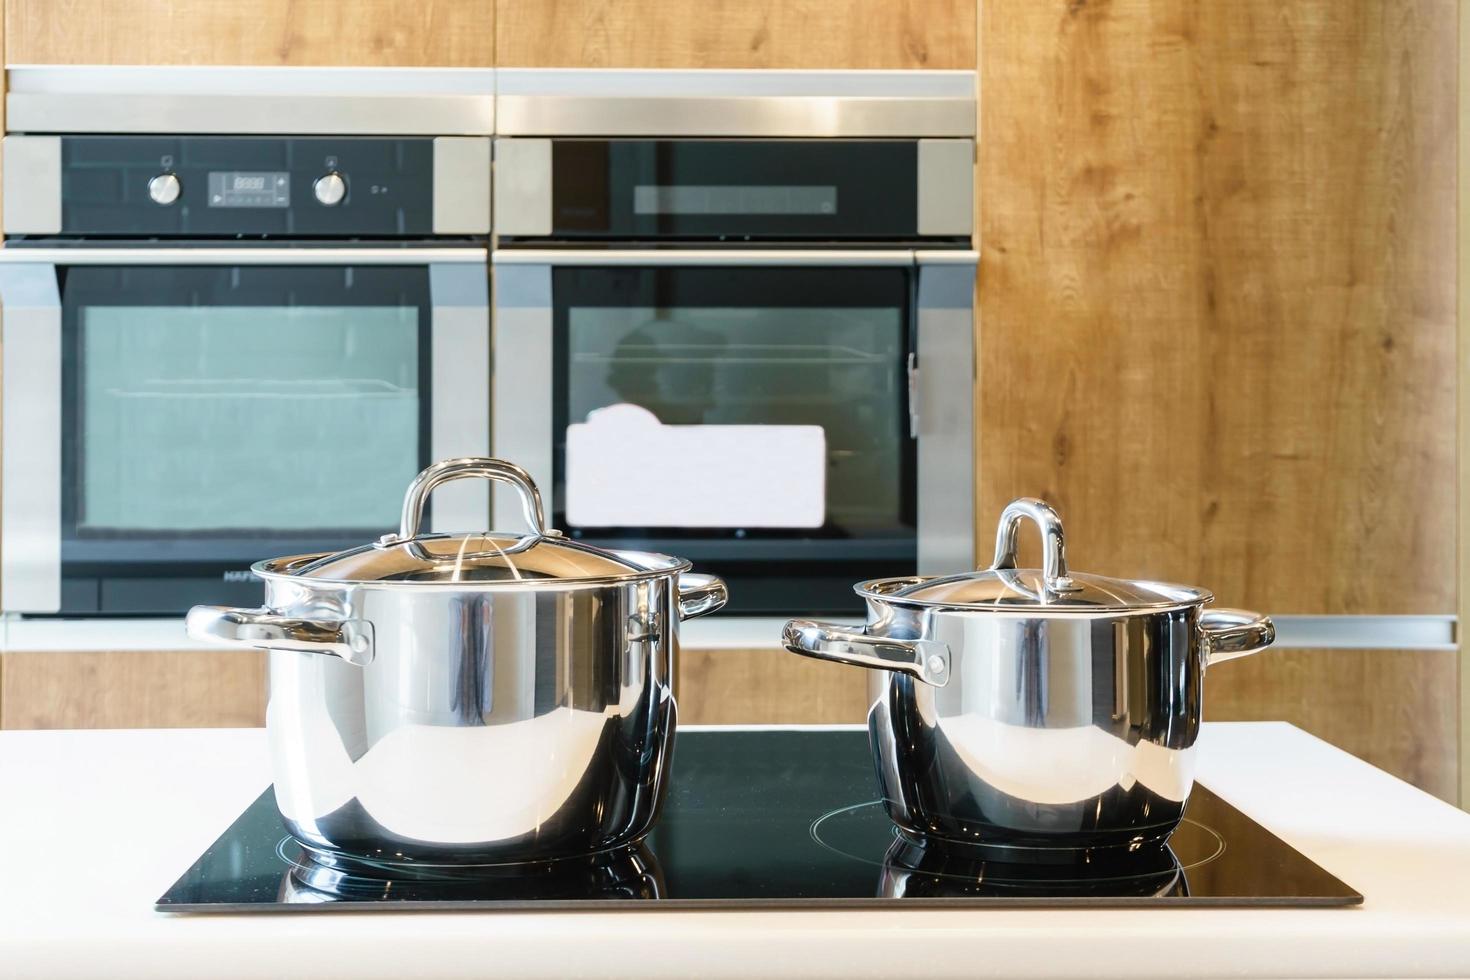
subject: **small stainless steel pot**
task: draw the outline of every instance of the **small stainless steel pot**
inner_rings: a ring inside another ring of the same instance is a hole
[[[1023,498],[1008,505],[1001,518],[992,568],[953,576],[888,578],[856,585],[868,606],[863,630],[792,620],[783,630],[786,649],[808,656],[876,669],[868,720],[871,745],[887,811],[902,831],[920,841],[977,843],[1008,848],[1137,846],[1166,839],[1180,820],[1191,788],[1206,666],[1260,650],[1274,641],[1271,620],[1251,612],[1203,608],[1214,596],[1198,588],[1067,573],[1062,525],[1055,511],[1041,500]],[[1029,517],[1043,532],[1043,570],[1016,569],[1017,526]]]
[[[689,562],[663,555],[594,549],[546,529],[539,493],[523,469],[498,459],[466,458],[440,462],[421,473],[407,491],[399,532],[348,552],[277,558],[253,567],[266,584],[265,608],[194,607],[186,621],[191,637],[270,650],[270,698],[267,717],[278,806],[292,834],[311,846],[377,860],[490,862],[534,860],[589,853],[629,844],[651,830],[664,796],[676,715],[672,684],[679,621],[717,610],[727,599],[723,581],[689,573]],[[505,482],[519,490],[530,533],[420,534],[421,512],[433,488],[466,476]]]

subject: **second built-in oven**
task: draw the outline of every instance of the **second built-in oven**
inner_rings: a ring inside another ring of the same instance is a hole
[[[551,518],[563,532],[597,544],[678,553],[728,578],[734,611],[750,614],[857,611],[850,584],[865,577],[969,568],[973,552],[974,254],[970,240],[973,143],[970,139],[663,139],[575,137],[497,139],[493,439],[495,452],[524,463],[546,491]],[[516,511],[497,496],[497,515]]]

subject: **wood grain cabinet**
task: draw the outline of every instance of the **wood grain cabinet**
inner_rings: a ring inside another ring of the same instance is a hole
[[[350,3],[265,0],[249,3],[212,0],[5,0],[7,64],[51,64],[359,66],[483,67],[493,65],[495,0],[354,0]]]
[[[976,0],[554,0],[497,0],[497,63],[509,67],[862,69],[974,69]]]
[[[1080,568],[1205,585],[1228,604],[1296,614],[1446,614],[1455,612],[1455,256],[1457,9],[1453,0],[1387,4],[1372,0],[1236,0],[1230,3],[1051,0],[982,0],[980,199],[980,526],[988,527],[1008,499],[1026,493],[1051,499],[1066,520],[1070,558]]]
[[[1227,721],[1285,720],[1451,803],[1457,800],[1457,651],[1416,650],[1312,650],[1280,649],[1210,667],[1205,680],[1205,719]]]
[[[868,687],[869,671],[802,657],[773,646],[746,650],[681,650],[677,665],[675,690],[681,724],[864,724],[869,706]]]
[[[0,655],[0,729],[251,727],[264,725],[267,689],[265,655],[259,652],[224,650],[200,651],[11,651]]]

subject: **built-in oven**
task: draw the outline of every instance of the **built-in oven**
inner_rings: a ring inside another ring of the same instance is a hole
[[[430,460],[489,450],[489,316],[487,254],[490,140],[449,136],[25,135],[6,137],[0,301],[3,310],[3,481],[0,491],[0,606],[5,612],[72,615],[175,614],[200,601],[251,603],[260,595],[248,566],[263,557],[349,546],[396,526],[402,487]],[[486,525],[487,491],[464,483],[434,495],[432,522],[455,530]]]
[[[605,546],[649,549],[683,555],[729,579],[733,611],[756,615],[860,611],[850,585],[869,576],[973,568],[974,253],[971,240],[974,143],[969,137],[880,135],[822,137],[589,135],[518,135],[496,139],[492,444],[497,452],[526,464],[546,492],[551,519],[564,533]],[[567,115],[576,99],[563,90],[540,112],[499,110],[501,123]],[[627,110],[650,131],[669,105],[654,97]],[[516,513],[496,491],[496,513]]]

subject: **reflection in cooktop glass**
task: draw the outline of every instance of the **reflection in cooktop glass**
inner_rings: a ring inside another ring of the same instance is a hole
[[[927,849],[898,836],[879,803],[865,734],[859,731],[687,731],[678,735],[668,802],[654,832],[634,847],[574,859],[513,865],[404,865],[351,859],[309,848],[287,835],[268,788],[155,904],[159,910],[197,912],[420,909],[633,909],[780,906],[822,907],[1193,905],[1317,906],[1357,904],[1362,897],[1205,788],[1196,786],[1186,819],[1167,846],[1131,854],[1092,856],[1086,863],[1044,855],[1022,861],[969,849]]]

